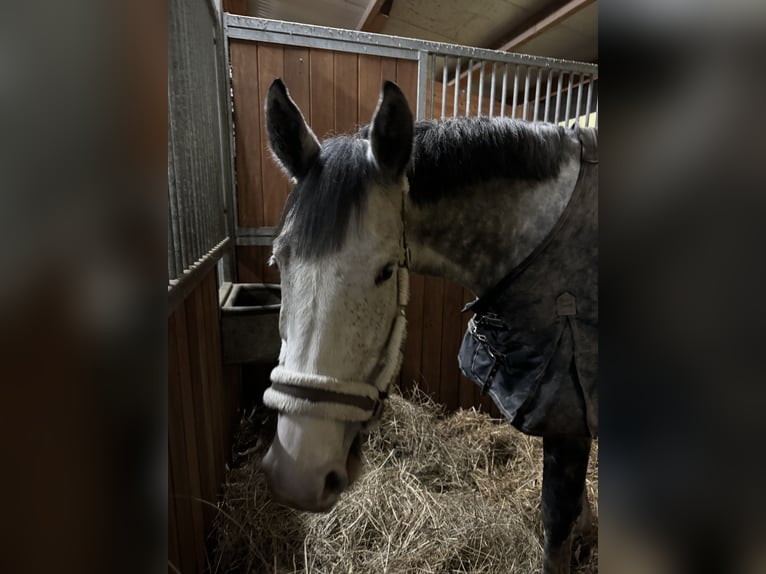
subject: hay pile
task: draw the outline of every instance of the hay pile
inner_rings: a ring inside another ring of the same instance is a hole
[[[445,416],[441,408],[417,391],[410,401],[394,395],[380,428],[369,436],[364,445],[365,473],[329,514],[321,515],[298,512],[271,503],[259,465],[267,444],[254,428],[244,429],[239,440],[242,447],[258,442],[244,453],[245,462],[228,472],[226,491],[216,523],[217,544],[210,572],[319,573],[413,573],[417,572],[538,573],[542,562],[540,503],[542,467],[542,443],[472,410]],[[597,573],[597,551],[593,539],[575,548],[576,573]],[[594,443],[587,488],[597,515],[597,447]]]

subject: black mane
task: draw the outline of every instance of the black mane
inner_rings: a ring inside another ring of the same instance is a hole
[[[531,123],[483,116],[454,118],[441,121],[422,121],[416,123],[414,152],[408,173],[411,195],[414,203],[421,204],[436,200],[466,186],[493,179],[520,179],[541,181],[558,175],[562,158],[562,139],[564,128],[549,124]]]
[[[415,124],[413,156],[407,174],[409,180],[411,197],[416,204],[426,204],[448,195],[465,186],[499,178],[535,180],[539,181],[559,175],[562,157],[564,128],[548,124],[533,124],[507,119],[480,117],[461,117],[439,121],[420,121]],[[290,194],[283,213],[281,226],[290,218],[291,243],[298,257],[315,258],[338,251],[342,246],[352,214],[363,214],[369,184],[380,181],[380,176],[367,157],[369,126],[365,126],[357,134],[337,136],[324,141],[319,157],[305,177],[300,180]]]

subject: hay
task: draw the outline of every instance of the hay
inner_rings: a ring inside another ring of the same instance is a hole
[[[417,572],[538,573],[542,562],[540,496],[542,469],[542,443],[471,409],[448,416],[423,394],[416,391],[410,401],[394,395],[380,428],[367,438],[364,449],[365,473],[330,513],[321,515],[298,512],[271,503],[259,464],[267,443],[254,427],[261,421],[250,421],[239,437],[240,446],[246,449],[244,463],[228,472],[225,493],[216,522],[216,546],[210,572],[319,573],[413,573]],[[575,545],[575,573],[597,573],[595,539]],[[597,447],[595,443],[586,485],[597,516]]]

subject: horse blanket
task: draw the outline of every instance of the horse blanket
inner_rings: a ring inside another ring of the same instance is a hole
[[[522,432],[539,436],[567,435],[598,436],[597,372],[598,356],[598,248],[597,244],[598,210],[598,159],[597,130],[575,128],[581,143],[581,166],[575,189],[559,220],[543,242],[500,283],[483,297],[468,304],[463,311],[474,311],[459,352],[459,364],[464,375],[488,393],[505,417]]]

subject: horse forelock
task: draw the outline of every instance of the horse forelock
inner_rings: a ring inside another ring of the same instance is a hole
[[[298,181],[288,197],[279,230],[281,241],[289,244],[293,253],[299,258],[314,259],[339,251],[343,247],[351,220],[355,217],[359,224],[362,219],[370,184],[376,181],[377,173],[369,158],[369,142],[359,134],[337,136],[324,141],[318,158],[304,178]]]

